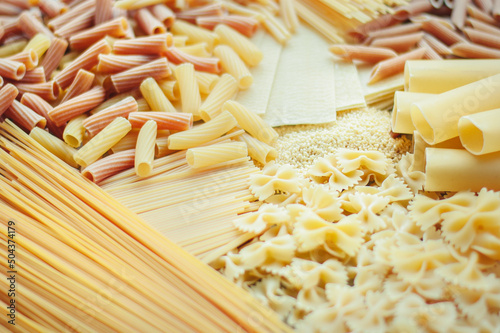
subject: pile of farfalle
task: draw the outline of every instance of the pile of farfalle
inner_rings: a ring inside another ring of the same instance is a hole
[[[242,215],[234,223],[242,231],[255,234],[255,239],[214,262],[214,267],[275,311],[298,332],[500,332],[500,267],[496,264],[500,257],[500,193],[491,191],[447,193],[440,196],[422,191],[425,175],[411,169],[413,155],[407,153],[396,166],[383,153],[341,149],[336,154],[317,160],[304,179],[289,165],[267,164],[261,173],[251,178],[251,190],[262,203],[258,211]]]

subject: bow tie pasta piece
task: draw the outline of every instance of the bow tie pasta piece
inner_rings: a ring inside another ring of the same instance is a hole
[[[286,209],[272,204],[264,204],[259,207],[258,211],[242,215],[242,216],[234,220],[234,225],[240,230],[244,232],[249,232],[257,234],[260,234],[264,232],[274,225],[281,225],[287,223],[289,217]]]
[[[368,186],[356,186],[355,190],[362,193],[371,194],[376,194],[384,197],[388,197],[391,203],[397,201],[407,201],[413,199],[413,194],[407,185],[399,178],[395,174],[391,174],[383,181],[380,187]]]
[[[222,266],[222,274],[232,281],[236,281],[239,278],[245,273],[245,269],[242,267],[241,258],[238,254],[229,253],[225,255],[218,259],[219,263],[217,264]]]
[[[397,171],[396,170],[392,163],[389,162],[387,168],[383,173],[379,173],[364,167],[360,168],[359,170],[363,172],[363,174],[360,181],[359,180],[359,185],[366,185],[372,182],[372,179],[377,186],[381,186],[383,182],[389,175],[393,174]]]
[[[289,266],[288,274],[285,276],[290,284],[296,289],[309,289],[318,286],[323,288],[330,283],[346,285],[348,280],[347,272],[345,266],[340,261],[333,259],[329,259],[322,263],[312,261],[299,258],[294,258]]]
[[[352,194],[348,195],[348,201],[343,201],[342,206],[345,210],[354,214],[347,216],[344,220],[352,221],[356,220],[360,223],[365,233],[370,233],[384,229],[387,227],[385,220],[377,214],[386,208],[390,200],[388,197],[383,197],[375,195],[359,193],[357,194]]]
[[[296,245],[293,237],[289,235],[284,235],[264,242],[260,241],[251,244],[243,248],[240,252],[242,266],[247,270],[259,267],[259,268],[269,270],[282,268],[292,261],[295,255]]]
[[[476,328],[482,322],[486,321],[491,318],[498,317],[498,313],[500,309],[500,279],[497,278],[490,281],[486,286],[486,290],[476,290],[455,285],[450,286],[454,297],[454,301],[457,305],[458,309],[468,317],[470,321],[476,324]],[[487,315],[495,312],[497,315],[493,316]],[[493,327],[498,328],[499,326],[495,326]],[[494,332],[492,329],[490,332]]]
[[[420,171],[410,170],[410,166],[411,166],[413,162],[414,156],[415,155],[407,153],[401,159],[396,166],[396,174],[404,180],[414,194],[416,194],[423,189],[423,186],[425,182],[425,173]]]
[[[341,191],[349,188],[359,183],[363,174],[363,171],[357,170],[343,173],[337,166],[337,161],[334,155],[331,155],[324,158],[319,158],[311,168],[309,169],[308,174],[316,183],[321,184],[328,182],[330,189],[334,191]]]
[[[270,308],[277,312],[279,316],[283,319],[291,312],[296,303],[296,299],[288,295],[285,290],[281,287],[281,280],[277,277],[266,277],[249,288],[250,293],[257,299],[262,303],[266,305]]]
[[[339,167],[344,173],[364,168],[379,174],[385,174],[391,162],[383,153],[376,151],[360,151],[345,149],[339,149],[335,155],[336,160]]]
[[[273,162],[271,162],[264,167],[261,174],[251,175],[250,188],[253,194],[257,196],[262,201],[266,200],[278,192],[281,193],[285,193],[289,195],[301,192],[303,186],[300,182],[296,170],[289,165],[279,166]]]
[[[307,206],[317,213],[321,218],[331,222],[340,220],[343,216],[341,207],[337,192],[331,192],[327,190],[320,186],[312,186],[303,190],[303,200]]]

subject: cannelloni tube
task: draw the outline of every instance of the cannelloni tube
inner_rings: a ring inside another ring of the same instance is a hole
[[[391,123],[393,132],[396,133],[412,134],[414,132],[415,128],[412,122],[410,111],[410,107],[412,103],[423,100],[431,96],[434,96],[434,94],[422,93],[413,93],[409,92],[397,91],[394,97],[394,105],[392,113],[392,119]]]
[[[490,110],[471,115],[465,116],[459,119],[458,127],[460,139],[464,147],[473,154],[477,155],[481,155],[490,153],[500,151],[500,132],[498,129],[498,125],[500,122],[500,108]]]

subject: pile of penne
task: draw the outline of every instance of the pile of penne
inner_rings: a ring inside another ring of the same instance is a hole
[[[190,4],[192,8],[181,10],[186,5],[161,1],[146,1],[78,0],[74,1],[42,0],[36,2],[25,0],[8,0],[0,4],[1,25],[0,30],[0,78],[3,86],[0,92],[0,116],[11,120],[47,149],[75,168],[80,168],[85,176],[97,182],[125,169],[135,167],[137,176],[147,176],[152,172],[153,160],[179,150],[187,150],[186,159],[192,168],[206,167],[249,156],[264,164],[277,154],[272,146],[277,136],[276,132],[251,111],[233,100],[239,90],[248,89],[254,81],[248,67],[258,65],[264,55],[249,39],[257,29],[262,15],[256,11],[236,4],[214,3],[202,5]]]
[[[415,0],[407,5],[396,8],[392,14],[383,15],[371,21],[352,30],[349,34],[362,44],[354,45],[335,44],[330,48],[331,52],[347,60],[356,60],[375,64],[371,73],[370,83],[374,83],[396,74],[402,73],[407,60],[425,59],[480,58],[500,58],[500,1],[480,0],[470,2],[466,0],[453,1],[451,8],[446,7],[443,1]]]

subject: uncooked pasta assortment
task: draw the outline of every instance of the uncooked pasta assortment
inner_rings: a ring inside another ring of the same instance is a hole
[[[500,1],[360,0],[249,0],[5,0],[0,5],[0,219],[2,223],[2,287],[19,288],[15,293],[0,293],[4,316],[0,327],[28,332],[60,331],[103,332],[107,331],[192,332],[497,332],[500,322]]]

